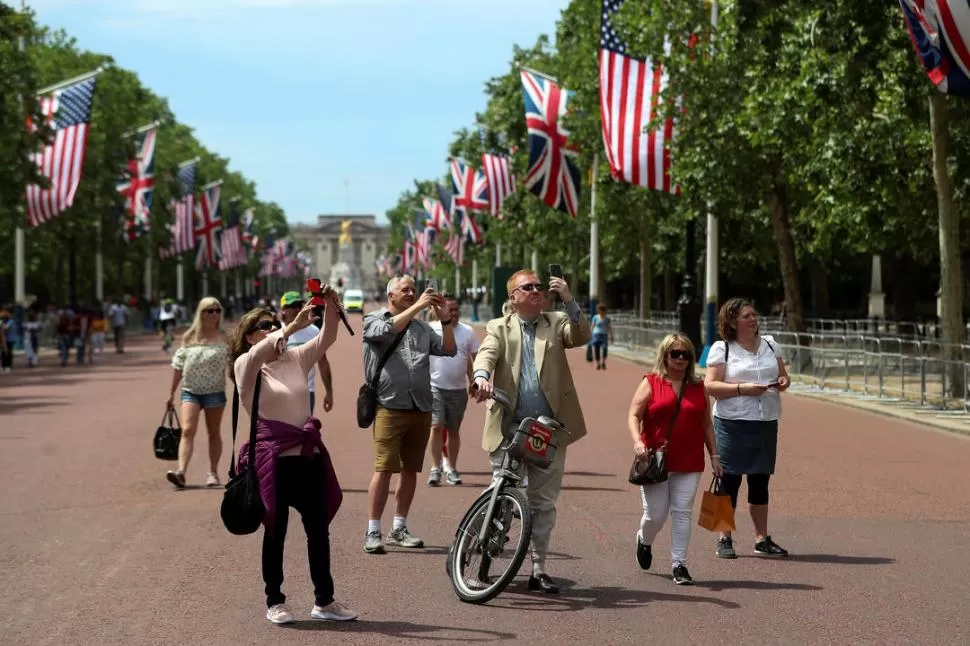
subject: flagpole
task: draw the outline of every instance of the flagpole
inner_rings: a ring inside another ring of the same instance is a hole
[[[589,290],[591,311],[595,310],[600,296],[598,291],[599,285],[599,264],[600,260],[599,237],[599,225],[596,213],[596,179],[599,161],[598,151],[594,153],[591,172],[590,209],[590,256],[589,277],[590,285]]]
[[[79,83],[94,77],[104,71],[107,67],[105,64],[92,71],[64,81],[48,86],[37,92],[38,99],[44,95],[49,94],[63,88],[74,84]]]
[[[26,301],[25,282],[25,242],[24,229],[18,225],[15,229],[15,270],[14,301],[17,306],[24,306]],[[19,51],[25,52],[25,40],[23,34],[18,37]],[[26,14],[27,7],[26,0],[22,0],[22,13]],[[23,105],[22,97],[18,97],[18,103]]]
[[[523,65],[519,65],[519,69],[536,75],[544,78],[554,83],[560,83],[556,78],[552,76],[531,68],[527,67]]]
[[[706,296],[705,311],[705,344],[698,362],[701,367],[706,367],[706,360],[711,347],[716,340],[716,321],[718,298],[719,255],[719,227],[718,219],[714,213],[710,200],[707,205],[707,228],[705,274],[705,292]],[[717,0],[712,0],[711,6],[712,52],[713,42],[718,25],[719,9]]]
[[[96,225],[96,243],[95,266],[95,296],[99,303],[103,303],[104,297],[104,277],[102,241],[103,235],[103,228],[100,213]]]
[[[160,120],[156,120],[132,131],[127,132],[122,135],[123,138],[127,138],[147,131],[151,129],[159,126],[163,122]]]
[[[176,275],[176,299],[179,304],[183,304],[184,298],[184,270],[183,259],[181,255],[177,256]]]
[[[147,300],[151,300],[153,295],[152,292],[152,286],[153,278],[152,274],[153,270],[152,253],[148,253],[145,258],[144,271],[144,296]]]

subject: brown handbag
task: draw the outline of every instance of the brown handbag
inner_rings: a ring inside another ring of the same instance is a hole
[[[661,483],[668,479],[668,474],[666,462],[666,450],[672,430],[675,424],[681,408],[684,392],[689,384],[684,381],[677,399],[676,407],[670,421],[663,445],[656,449],[648,449],[644,456],[635,456],[630,469],[628,480],[631,484],[640,486]]]

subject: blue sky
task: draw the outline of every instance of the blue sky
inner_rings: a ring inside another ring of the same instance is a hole
[[[279,202],[292,222],[312,222],[319,213],[372,213],[382,217],[414,179],[440,176],[446,169],[447,148],[455,129],[473,125],[475,113],[485,106],[484,82],[507,71],[514,44],[530,47],[541,32],[554,36],[555,24],[567,0],[141,0],[27,0],[44,24],[69,31],[83,48],[109,54],[123,67],[136,71],[145,85],[168,100],[179,121],[193,127],[204,146],[231,160],[231,166],[256,182],[261,199]]]

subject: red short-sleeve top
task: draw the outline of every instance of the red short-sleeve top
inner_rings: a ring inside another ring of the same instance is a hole
[[[680,411],[670,435],[666,456],[668,471],[685,473],[690,472],[701,472],[705,471],[704,446],[704,431],[708,409],[708,403],[703,383],[686,384]],[[671,417],[676,409],[677,395],[670,383],[660,375],[650,374],[644,376],[650,381],[651,397],[641,425],[641,439],[648,448],[654,449],[662,446],[668,430]]]

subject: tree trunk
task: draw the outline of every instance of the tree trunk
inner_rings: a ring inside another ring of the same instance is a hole
[[[787,321],[789,330],[798,333],[805,332],[804,316],[800,288],[797,262],[791,230],[787,199],[787,187],[784,178],[779,175],[770,195],[770,215],[773,231],[779,254],[779,260],[787,310]]]
[[[933,172],[937,194],[939,229],[943,342],[943,356],[946,361],[947,396],[963,399],[965,390],[964,383],[962,345],[964,339],[963,324],[962,283],[960,251],[959,216],[953,201],[953,187],[948,168],[948,159],[950,142],[948,109],[946,96],[934,91],[930,96],[930,120],[933,142]]]
[[[650,237],[650,218],[649,213],[645,212],[640,223],[640,256],[639,317],[643,319],[650,318],[652,311],[652,286],[653,281],[652,266],[652,241]]]

